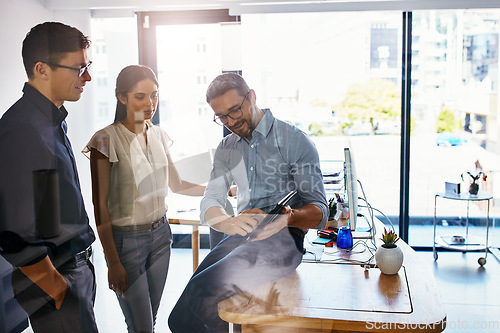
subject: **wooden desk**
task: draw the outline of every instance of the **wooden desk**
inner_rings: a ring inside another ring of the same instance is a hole
[[[403,266],[397,275],[391,276],[381,274],[377,267],[366,270],[362,266],[333,263],[302,263],[293,274],[265,286],[251,293],[245,293],[234,296],[219,303],[219,316],[225,321],[242,325],[242,333],[255,332],[301,332],[306,333],[333,332],[442,332],[445,327],[446,315],[442,301],[430,268],[426,266],[409,246],[400,240],[397,245],[403,250],[404,256]],[[383,230],[380,222],[377,231]]]
[[[177,212],[171,215],[175,215],[168,218],[170,224],[184,225],[188,225],[192,226],[191,243],[192,248],[193,264],[193,273],[199,265],[199,251],[200,247],[199,226],[203,226],[200,222],[199,215],[199,211],[191,211],[189,212]]]
[[[199,209],[201,197],[190,197],[177,194],[172,194],[169,198],[169,208],[167,215],[170,224],[185,225],[192,226],[192,233],[191,238],[193,261],[193,273],[199,265],[199,253],[200,245],[199,226],[208,226],[200,224],[200,213]],[[235,205],[236,201],[231,203]]]

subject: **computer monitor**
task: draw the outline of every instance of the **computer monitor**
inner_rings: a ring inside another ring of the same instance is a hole
[[[353,155],[350,148],[344,148],[344,152],[345,164],[344,163],[345,171],[344,173],[345,177],[345,187],[347,194],[349,217],[349,225],[351,230],[354,231],[356,228],[357,217],[358,207],[358,188],[357,181],[356,172]]]

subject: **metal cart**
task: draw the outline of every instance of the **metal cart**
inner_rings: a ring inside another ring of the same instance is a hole
[[[464,253],[470,251],[485,251],[485,256],[478,259],[478,263],[482,266],[486,264],[486,258],[489,251],[489,223],[490,201],[493,197],[489,192],[479,191],[477,195],[471,195],[468,193],[457,194],[445,193],[438,193],[435,195],[434,210],[434,230],[433,253],[434,260],[438,259],[436,244],[437,246],[451,250],[460,251]],[[453,235],[443,235],[436,238],[436,212],[437,198],[439,197],[446,199],[463,201],[467,201],[467,213],[465,231],[465,237]],[[486,237],[484,244],[477,236],[469,235],[469,205],[471,201],[483,201],[487,201]]]

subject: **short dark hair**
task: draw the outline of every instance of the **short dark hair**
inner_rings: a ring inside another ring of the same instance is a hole
[[[227,92],[233,89],[237,90],[240,96],[245,96],[248,92],[250,90],[249,87],[241,75],[231,72],[227,72],[229,73],[224,73],[216,77],[210,84],[207,90],[206,97],[207,104],[208,103],[215,98],[223,95]]]
[[[117,103],[115,115],[114,123],[125,120],[127,115],[126,110],[126,106],[119,99],[119,95],[125,96],[129,92],[133,90],[137,83],[145,79],[149,79],[154,82],[157,87],[159,86],[156,76],[152,69],[146,66],[140,65],[131,65],[122,69],[117,78],[116,82],[115,95],[117,99]]]
[[[87,49],[90,45],[90,41],[88,37],[83,35],[81,31],[76,28],[69,26],[59,22],[46,22],[34,26],[27,34],[23,42],[22,49],[22,54],[25,70],[29,78],[34,77],[34,67],[37,62],[45,62],[58,63],[68,52],[75,52],[83,49]]]

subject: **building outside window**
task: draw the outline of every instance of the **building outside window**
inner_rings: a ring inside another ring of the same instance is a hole
[[[261,14],[244,14],[237,25],[211,24],[166,25],[157,27],[157,52],[160,87],[160,125],[166,129],[175,141],[172,151],[175,160],[203,153],[215,148],[222,137],[222,128],[213,123],[211,110],[205,102],[205,91],[209,82],[224,70],[239,70],[257,94],[259,107],[271,109],[275,116],[298,126],[315,142],[322,160],[343,160],[343,147],[350,145],[355,156],[358,177],[370,204],[388,216],[397,227],[400,208],[402,27],[401,12],[370,12],[340,12]],[[426,228],[432,224],[435,193],[444,191],[444,181],[462,182],[461,173],[474,172],[479,164],[488,175],[487,181],[480,186],[500,198],[500,176],[496,176],[499,154],[499,107],[498,103],[500,10],[483,10],[430,10],[413,12],[412,37],[411,97],[409,243],[414,246],[432,246],[432,238]],[[107,52],[103,63],[111,66],[105,70],[109,84],[116,79],[117,69],[135,61],[117,40],[127,38],[119,29],[104,29],[102,46]],[[465,208],[451,205],[439,213],[446,217],[438,225],[464,225]],[[470,210],[477,224],[484,227],[484,206],[474,205]],[[109,61],[125,54],[130,57],[129,63],[117,64]],[[103,91],[97,98],[114,99],[114,93]],[[491,215],[496,219],[498,207],[495,199]],[[238,65],[227,68],[228,59],[237,60]]]

